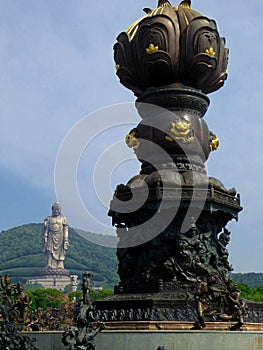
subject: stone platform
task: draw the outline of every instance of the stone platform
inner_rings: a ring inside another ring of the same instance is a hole
[[[170,292],[157,293],[117,294],[99,301],[94,302],[99,319],[104,322],[111,321],[179,321],[181,320],[197,322],[196,303],[192,294],[182,290],[181,293],[177,292],[175,297],[174,293]]]
[[[170,321],[124,321],[120,322],[117,321],[113,322],[106,322],[106,331],[134,331],[138,330],[142,331],[146,330],[151,331],[157,331],[155,330],[164,331],[194,331],[192,322]],[[229,331],[231,326],[235,325],[235,322],[206,322],[206,328],[201,332],[214,331]],[[263,332],[263,324],[259,323],[245,322],[241,329],[237,332]]]
[[[101,322],[115,322],[116,327],[114,329],[123,329],[117,327],[125,321],[138,323],[143,322],[158,321],[166,321],[173,322],[180,325],[189,323],[193,324],[198,321],[197,308],[197,302],[190,284],[182,284],[180,289],[168,291],[168,290],[157,293],[116,294],[107,298],[100,300],[94,302],[98,318]],[[257,324],[257,330],[263,330],[263,304],[248,300],[244,300],[247,306],[246,316],[244,316],[244,320],[248,324]],[[224,324],[220,318],[215,316],[205,316],[205,322],[212,322],[212,324]],[[228,325],[218,329],[229,329]],[[230,319],[226,324],[231,325]]]
[[[69,271],[65,269],[49,269],[45,268],[39,277],[34,278],[27,281],[27,284],[34,284],[36,283],[40,284],[45,288],[50,288],[57,289],[63,291],[66,286],[70,284],[71,280],[70,279]]]
[[[98,334],[95,339],[96,350],[157,350],[161,345],[166,350],[232,350],[236,349],[241,350],[263,350],[263,330],[259,331],[243,331],[233,332],[222,330],[207,330],[203,331],[183,330],[152,330],[130,329],[112,330],[107,323],[107,329]],[[28,332],[22,334],[36,339],[35,345],[41,348],[41,350],[64,350],[65,348],[60,339],[63,332]],[[253,327],[257,328],[256,324],[250,325],[244,325],[249,328]],[[207,326],[212,329],[212,324]],[[186,322],[181,324],[186,326]],[[224,322],[221,326],[224,327]],[[176,327],[180,325],[178,323]]]
[[[217,331],[133,331],[104,331],[95,338],[96,350],[158,350],[159,347],[163,346],[165,350],[232,350],[236,349],[241,350],[263,350],[263,332],[239,332]]]

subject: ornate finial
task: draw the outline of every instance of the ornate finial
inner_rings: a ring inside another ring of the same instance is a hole
[[[190,8],[191,6],[191,0],[185,0],[181,2],[179,6],[185,8]]]
[[[228,50],[224,46],[225,40],[219,36],[215,21],[208,19],[197,11],[191,8],[191,0],[178,0],[178,6],[173,6],[172,0],[157,0],[158,8],[144,8],[144,15],[127,28],[125,35],[120,34],[114,47],[114,58],[116,66],[117,75],[124,86],[130,89],[139,97],[149,88],[155,86],[163,86],[173,84],[187,84],[192,88],[198,89],[207,94],[217,90],[222,87],[227,77]],[[166,46],[168,42],[172,42],[175,44]],[[202,114],[207,109],[204,108]]]
[[[158,7],[160,7],[166,4],[167,4],[171,5],[169,1],[167,0],[159,0],[158,3]]]

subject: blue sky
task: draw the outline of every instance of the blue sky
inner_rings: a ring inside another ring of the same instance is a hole
[[[44,217],[49,215],[51,205],[56,199],[54,184],[54,172],[57,154],[64,139],[78,122],[88,115],[91,133],[100,117],[99,109],[119,103],[134,102],[132,93],[120,85],[116,76],[112,54],[112,48],[117,34],[124,30],[135,20],[143,15],[142,8],[156,6],[157,1],[151,0],[118,1],[114,0],[91,2],[80,0],[0,0],[0,110],[1,122],[0,155],[1,211],[0,230],[32,222],[42,222]],[[263,173],[262,138],[263,131],[262,100],[263,46],[260,25],[263,19],[263,0],[243,1],[230,1],[192,0],[192,7],[208,17],[216,19],[220,35],[226,37],[226,46],[230,49],[229,66],[229,77],[223,89],[209,95],[211,103],[205,119],[209,127],[220,137],[220,148],[210,156],[207,165],[209,175],[219,178],[228,187],[235,186],[240,194],[243,207],[238,223],[233,222],[228,226],[232,232],[230,248],[230,260],[237,272],[262,271],[263,261],[262,215]],[[131,128],[130,122],[139,122],[139,117],[123,114],[123,125],[101,134],[82,155],[78,170],[79,190],[85,204],[107,227],[103,233],[109,232],[110,221],[107,217],[107,205],[100,205],[98,200],[90,197],[93,187],[92,170],[97,158],[113,143],[120,141]],[[138,172],[139,163],[130,159],[114,169],[111,178],[107,172],[97,177],[108,186],[109,196],[117,183],[123,183]],[[78,221],[75,209],[64,213],[73,226],[82,228],[85,222]],[[126,157],[125,145],[121,143],[120,152]],[[117,106],[110,114],[121,113],[122,109]],[[90,231],[99,232],[91,223]],[[107,156],[105,162],[112,163],[111,159]],[[172,1],[173,6],[180,3]]]

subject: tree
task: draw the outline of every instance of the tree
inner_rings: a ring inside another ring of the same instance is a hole
[[[32,300],[31,307],[34,309],[40,308],[45,309],[48,307],[57,308],[62,304],[66,303],[65,296],[62,292],[55,289],[47,288],[49,289],[40,288],[36,288],[38,289],[30,290],[28,291],[28,295]]]

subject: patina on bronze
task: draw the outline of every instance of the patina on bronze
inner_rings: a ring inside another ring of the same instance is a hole
[[[207,94],[217,90],[222,87],[227,77],[228,50],[225,46],[225,39],[219,35],[215,21],[192,9],[190,0],[181,2],[178,7],[165,0],[159,0],[156,9],[145,9],[146,15],[132,24],[127,31],[120,33],[113,48],[117,75],[123,85],[133,91],[137,98],[136,107],[142,121],[127,134],[125,141],[133,150],[141,164],[141,171],[125,184],[117,185],[109,212],[119,237],[117,255],[119,262],[118,272],[120,281],[111,300],[98,303],[97,307],[103,320],[151,320],[196,321],[195,328],[205,328],[204,318],[210,320],[229,319],[237,321],[235,329],[242,326],[246,310],[228,274],[233,269],[228,260],[227,244],[231,235],[226,226],[229,221],[238,218],[238,214],[242,209],[239,195],[234,188],[228,189],[216,178],[207,176],[205,164],[210,155],[220,144],[215,133],[209,129],[204,117],[210,102]],[[136,207],[146,193],[146,198],[141,205]]]

